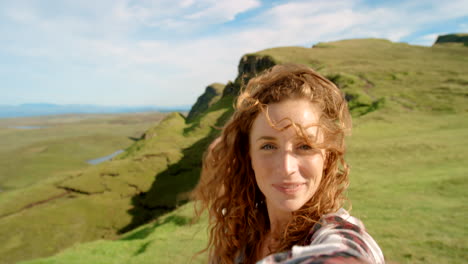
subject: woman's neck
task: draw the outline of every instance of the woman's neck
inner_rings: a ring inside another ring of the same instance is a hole
[[[286,212],[271,208],[272,207],[267,204],[267,208],[270,226],[270,234],[274,237],[280,236],[284,231],[288,223],[292,216],[292,212]]]
[[[280,211],[266,204],[269,220],[270,229],[264,235],[262,240],[258,249],[257,256],[258,260],[262,259],[267,256],[271,254],[275,249],[279,247],[280,239],[289,221],[293,214],[289,212]]]

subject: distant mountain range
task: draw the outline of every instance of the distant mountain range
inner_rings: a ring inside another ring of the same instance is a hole
[[[182,112],[188,112],[191,106],[187,105],[183,106],[170,106],[166,107],[152,106],[110,106],[88,105],[60,105],[45,103],[29,103],[31,104],[11,105],[0,105],[0,118],[22,117],[65,114],[102,113],[124,113],[147,112],[157,111],[158,112],[173,112],[177,111]]]

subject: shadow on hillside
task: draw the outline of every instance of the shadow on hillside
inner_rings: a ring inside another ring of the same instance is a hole
[[[157,221],[151,226],[150,227],[146,227],[131,234],[127,236],[122,238],[121,240],[137,240],[144,239],[154,232],[154,230],[160,226],[171,223],[178,226],[182,226],[186,225],[191,222],[192,218],[187,217],[178,215],[172,215],[162,220],[164,221]]]
[[[148,247],[152,242],[153,241],[149,241],[147,242],[146,242],[142,245],[140,247],[133,255],[134,257],[139,255],[145,253]]]
[[[164,171],[156,175],[153,183],[148,192],[139,194],[132,197],[132,203],[134,207],[127,212],[132,215],[132,219],[131,223],[119,230],[118,233],[125,233],[166,213],[173,210],[189,201],[189,194],[198,182],[202,165],[202,158],[205,151],[211,142],[218,136],[221,131],[213,127],[208,135],[182,151],[183,157],[179,162],[172,164]],[[226,111],[217,121],[214,127],[221,127],[231,114],[231,111]]]
[[[135,142],[141,140],[141,136],[140,138],[130,136],[127,138]]]

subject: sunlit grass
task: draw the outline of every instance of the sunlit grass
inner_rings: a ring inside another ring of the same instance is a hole
[[[353,207],[351,213],[363,220],[369,232],[380,245],[388,262],[393,263],[464,263],[467,257],[467,231],[465,227],[467,197],[464,193],[468,186],[467,175],[464,159],[468,153],[465,147],[468,140],[464,137],[468,132],[468,115],[442,115],[434,116],[419,113],[403,118],[398,116],[387,117],[385,121],[367,120],[356,119],[354,132],[349,141],[348,161],[351,166],[351,185],[348,193]],[[183,263],[188,263],[192,256],[206,244],[206,217],[194,225],[188,224],[193,216],[191,209],[193,204],[188,204],[153,223],[147,224],[125,235],[119,241],[100,241],[78,246],[54,257],[27,263],[79,263],[79,259],[91,263],[172,263],[176,259]],[[206,255],[194,261],[194,263],[204,263]]]
[[[468,48],[461,46],[420,47],[380,40],[355,40],[319,44],[316,48],[287,47],[265,50],[256,54],[271,56],[275,62],[296,62],[308,64],[335,81],[343,91],[357,100],[350,102],[354,119],[353,135],[348,140],[349,148],[347,158],[351,166],[351,185],[348,193],[353,206],[352,214],[362,219],[371,234],[381,246],[389,263],[463,263],[468,257],[467,232],[464,223],[467,218],[465,190],[468,182],[465,163],[468,128],[468,80],[466,75]],[[146,138],[135,142],[113,161],[96,166],[69,167],[69,173],[46,174],[56,169],[43,169],[43,174],[31,181],[35,183],[20,191],[0,193],[0,212],[12,212],[31,202],[72,190],[67,196],[0,219],[0,236],[9,238],[0,248],[5,263],[51,255],[66,248],[71,248],[49,258],[34,260],[29,263],[161,263],[188,262],[194,254],[206,245],[206,217],[193,225],[188,224],[193,216],[190,203],[183,205],[187,200],[186,194],[195,184],[200,171],[201,157],[208,144],[219,133],[218,129],[230,116],[233,97],[229,96],[213,103],[207,111],[188,122],[180,114],[172,114],[158,125],[146,131]],[[29,132],[42,134],[20,141],[18,149],[27,153],[44,151],[41,143],[33,139],[42,137],[53,146],[72,144],[59,136],[44,133],[45,129]],[[114,151],[117,144],[82,140],[93,151],[108,149]],[[117,239],[119,231],[127,231],[155,217],[158,219],[120,236],[120,240],[100,240],[88,243],[78,243],[99,239]],[[16,151],[13,143],[0,143],[8,150]],[[20,176],[17,184],[25,184],[31,178]],[[193,261],[206,264],[206,254]],[[72,142],[80,137],[68,130]],[[0,134],[9,136],[10,130],[1,129]],[[68,147],[82,160],[79,150]],[[91,126],[84,126],[77,131],[84,131]],[[124,131],[126,126],[123,122],[120,128]],[[114,131],[107,130],[110,135],[116,135]]]

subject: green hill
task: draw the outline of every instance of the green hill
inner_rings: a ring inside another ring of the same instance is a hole
[[[464,192],[468,186],[465,158],[467,154],[468,114],[468,50],[465,46],[441,45],[422,47],[376,39],[359,39],[316,44],[313,48],[287,47],[269,49],[243,56],[240,61],[238,77],[232,82],[228,82],[221,93],[208,88],[188,119],[175,112],[149,131],[123,153],[113,160],[81,171],[67,178],[44,181],[31,187],[29,196],[24,197],[24,193],[4,193],[0,203],[0,237],[6,238],[0,247],[1,262],[6,263],[51,255],[67,247],[71,248],[53,257],[27,263],[163,263],[186,262],[206,243],[206,218],[192,225],[191,203],[187,203],[187,194],[195,185],[199,175],[202,155],[207,146],[219,133],[219,129],[231,115],[234,98],[243,82],[275,64],[293,62],[309,65],[335,82],[346,94],[354,119],[354,132],[349,141],[348,159],[352,169],[349,196],[353,204],[352,214],[363,219],[369,231],[381,246],[388,261],[395,263],[414,263],[437,262],[461,263],[468,258],[467,231],[464,225],[467,215],[465,207],[468,199]],[[204,255],[193,262],[205,263]],[[92,240],[98,241],[80,244]]]

